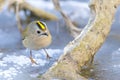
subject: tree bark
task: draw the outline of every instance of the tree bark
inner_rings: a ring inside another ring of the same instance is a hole
[[[84,80],[86,79],[79,74],[83,66],[86,66],[92,59],[95,54],[101,46],[105,40],[107,36],[109,33],[116,9],[119,4],[120,4],[120,0],[91,0],[90,5],[89,4],[91,11],[91,16],[88,23],[85,28],[84,28],[79,36],[72,41],[64,48],[64,52],[62,56],[59,58],[58,62],[57,62],[44,74],[40,76],[40,80],[50,80],[54,79],[61,80]]]

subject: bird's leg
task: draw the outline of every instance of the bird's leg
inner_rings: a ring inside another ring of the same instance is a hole
[[[32,51],[30,49],[30,57],[29,57],[32,63],[37,64],[35,60],[33,59],[32,55]]]
[[[45,51],[47,59],[50,59],[51,58],[47,52],[45,48],[43,50]]]

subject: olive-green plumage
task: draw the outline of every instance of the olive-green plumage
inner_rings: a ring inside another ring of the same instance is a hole
[[[50,45],[52,38],[50,33],[45,23],[38,21],[34,21],[30,23],[23,32],[22,37],[23,35],[23,41],[22,41],[24,46],[27,48],[31,49],[32,50],[38,50],[42,48],[44,48]]]
[[[45,49],[48,45],[49,46],[52,40],[51,34],[50,33],[45,23],[40,21],[34,21],[29,24],[28,25],[22,32],[22,39],[23,37],[22,42],[24,46],[25,47],[29,49],[30,49],[30,57],[31,62],[37,64],[33,59],[32,56],[32,51],[31,50],[38,50],[43,48],[47,56],[47,58],[51,58],[50,57]]]

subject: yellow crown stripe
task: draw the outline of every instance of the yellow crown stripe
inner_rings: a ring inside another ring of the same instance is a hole
[[[37,21],[37,23],[42,30],[45,30],[46,29],[44,25],[39,21]]]

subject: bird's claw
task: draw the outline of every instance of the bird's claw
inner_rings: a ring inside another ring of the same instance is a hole
[[[32,63],[33,64],[34,64],[38,65],[36,61],[31,57],[29,57]]]
[[[52,58],[51,56],[47,55],[47,58],[48,60]]]

